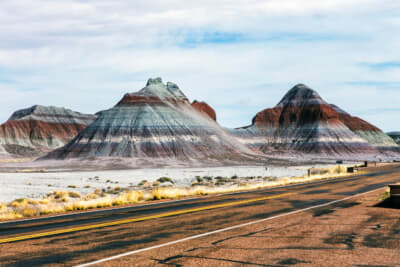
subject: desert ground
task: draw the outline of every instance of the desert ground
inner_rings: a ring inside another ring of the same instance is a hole
[[[155,181],[161,177],[170,177],[176,186],[190,186],[197,177],[230,177],[235,176],[240,177],[255,177],[254,182],[259,177],[274,177],[278,178],[289,177],[298,177],[306,174],[308,169],[314,167],[328,167],[332,165],[317,165],[312,165],[289,167],[283,167],[271,166],[267,167],[261,166],[241,166],[190,168],[150,168],[144,169],[122,170],[86,171],[78,171],[72,172],[64,171],[42,172],[38,171],[28,172],[0,172],[0,202],[8,202],[20,198],[39,198],[43,197],[48,193],[55,190],[63,190],[76,191],[82,194],[86,194],[91,192],[98,188],[105,189],[110,186],[115,187],[134,187],[144,180],[151,182]]]

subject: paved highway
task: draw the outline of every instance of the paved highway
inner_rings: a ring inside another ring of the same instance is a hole
[[[321,209],[358,194],[381,188],[388,184],[400,181],[400,164],[393,164],[379,167],[368,168],[369,173],[355,176],[281,187],[220,195],[194,198],[112,209],[17,221],[0,223],[0,264],[16,266],[43,265],[62,265],[71,266],[105,260],[101,263],[112,263],[113,256],[120,257],[143,251],[180,242],[193,246],[198,238],[238,227],[281,216],[288,216],[300,212],[308,212],[312,209]]]

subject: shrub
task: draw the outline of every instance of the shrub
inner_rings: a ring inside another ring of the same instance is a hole
[[[17,199],[12,202],[11,205],[12,207],[16,208],[23,207],[28,205],[28,200],[25,198],[20,198],[22,199]]]
[[[78,192],[68,192],[68,196],[72,198],[80,198],[81,196],[82,195]]]
[[[198,176],[197,175],[196,180],[198,183],[203,183],[204,181],[204,179]]]
[[[218,183],[224,183],[229,182],[229,179],[225,177],[224,177],[219,176],[215,178],[217,181],[216,185]]]
[[[28,206],[27,206],[22,209],[22,216],[25,217],[29,217],[38,216],[36,215],[40,214],[38,210],[35,208]]]
[[[138,186],[142,186],[146,184],[147,183],[149,182],[146,180],[142,180],[138,185]]]
[[[156,180],[160,183],[162,183],[169,182],[173,184],[174,184],[174,182],[171,178],[167,177],[161,177]]]

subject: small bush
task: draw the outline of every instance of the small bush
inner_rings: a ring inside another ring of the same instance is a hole
[[[142,186],[146,184],[147,183],[149,182],[146,180],[142,180],[138,185],[138,186]]]
[[[174,182],[171,178],[167,177],[161,177],[156,180],[160,183],[162,183],[169,182],[173,184],[174,184]]]
[[[204,181],[204,179],[198,176],[197,175],[196,180],[198,183],[203,183]]]
[[[72,198],[80,198],[81,196],[82,195],[78,192],[68,192],[68,196]]]
[[[215,178],[217,181],[216,185],[218,183],[224,183],[229,182],[229,179],[225,177],[224,177],[219,176]]]
[[[68,196],[68,192],[64,191],[55,191],[50,195],[53,195],[55,199],[60,199],[64,198]]]
[[[16,208],[23,207],[28,205],[28,200],[25,198],[20,198],[22,199],[17,199],[12,202],[11,205],[12,207]]]
[[[98,188],[96,190],[95,188],[94,194],[100,195],[102,193],[102,189]]]
[[[22,216],[25,217],[31,217],[36,216],[41,213],[35,208],[28,206],[22,209]]]

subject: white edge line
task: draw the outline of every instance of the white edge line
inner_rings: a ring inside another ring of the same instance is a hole
[[[24,222],[31,221],[39,220],[43,220],[60,217],[67,217],[71,216],[76,215],[91,213],[106,211],[111,211],[127,209],[132,208],[138,208],[157,205],[174,203],[179,202],[191,200],[196,200],[203,199],[214,196],[232,195],[249,192],[254,192],[266,190],[271,189],[271,190],[292,187],[311,184],[327,182],[341,179],[361,177],[366,174],[359,175],[355,175],[340,177],[324,179],[318,179],[314,181],[303,182],[295,183],[287,185],[273,187],[269,187],[257,189],[249,190],[234,192],[230,192],[214,195],[209,195],[205,197],[198,197],[182,199],[167,201],[163,202],[143,204],[135,206],[135,205],[131,206],[119,207],[103,209],[104,210],[95,209],[87,211],[67,213],[68,214],[63,214],[47,216],[34,218],[20,219],[14,220],[0,221],[0,225],[3,224]],[[376,173],[380,173],[379,172],[371,172],[371,174]]]
[[[313,209],[326,206],[340,202],[346,201],[346,200],[360,196],[380,190],[384,188],[379,188],[373,190],[351,196],[342,199],[331,201],[327,203],[317,205],[302,209],[296,210],[291,212],[285,213],[270,217],[237,225],[205,233],[192,236],[177,240],[157,245],[124,253],[109,257],[99,260],[79,265],[75,267],[84,267],[102,263],[112,260],[124,257],[143,252],[150,250],[167,246],[186,241],[206,236],[226,231],[266,221],[294,214]]]

